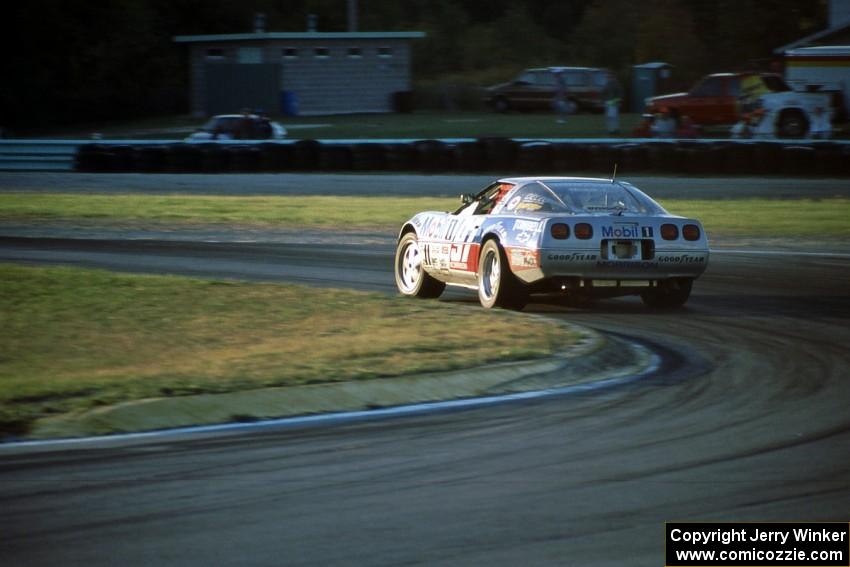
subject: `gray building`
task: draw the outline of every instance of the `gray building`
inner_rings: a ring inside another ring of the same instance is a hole
[[[423,32],[261,32],[254,33],[210,35],[176,36],[174,42],[189,45],[191,114],[199,116],[238,112],[242,108],[261,108],[270,114],[302,114],[313,115],[339,113],[391,112],[400,94],[411,90],[411,41],[426,36]]]

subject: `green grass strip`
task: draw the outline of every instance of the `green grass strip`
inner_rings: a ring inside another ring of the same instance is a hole
[[[238,391],[269,387],[391,378],[398,375],[472,367],[486,362],[540,358],[573,343],[575,336],[556,324],[504,311],[485,311],[476,307],[341,290],[317,289],[293,285],[209,281],[182,277],[130,275],[73,268],[40,268],[0,264],[0,417],[0,433],[25,433],[35,419],[143,398]]]
[[[457,198],[422,197],[250,196],[189,196],[179,195],[159,196],[134,194],[108,195],[97,194],[3,193],[0,197],[0,221],[30,223],[58,221],[92,223],[170,224],[175,227],[208,224],[329,229],[370,229],[395,232],[403,222],[417,212],[427,210],[454,210],[458,205]],[[850,200],[841,198],[818,200],[797,199],[781,200],[752,199],[730,200],[689,200],[669,199],[660,201],[671,213],[700,219],[710,235],[792,237],[850,237]]]
[[[363,229],[399,227],[404,220],[421,210],[454,210],[459,204],[457,199],[442,198],[299,196],[249,196],[245,197],[223,196],[160,196],[133,194],[111,195],[90,195],[35,193],[0,193],[0,220],[22,222],[55,221],[148,222],[179,225],[204,224],[228,224],[283,227],[287,226],[323,229]]]
[[[733,200],[661,200],[661,204],[671,213],[700,219],[709,235],[789,238],[850,238],[850,199],[834,198],[819,200],[777,200],[755,199]]]

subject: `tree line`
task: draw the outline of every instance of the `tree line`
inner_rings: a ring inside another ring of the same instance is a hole
[[[675,80],[683,85],[708,72],[738,70],[763,64],[777,47],[826,27],[827,0],[430,0],[358,0],[358,31],[424,30],[428,37],[414,42],[413,66],[415,81],[485,84],[508,79],[523,67],[559,64],[609,67],[625,81],[633,64],[660,60],[674,65]],[[13,50],[2,60],[3,80],[0,89],[0,126],[20,131],[48,126],[186,113],[188,108],[188,56],[186,47],[173,43],[174,35],[252,32],[256,12],[265,14],[267,31],[304,31],[308,15],[315,15],[319,32],[348,30],[346,0],[29,0],[8,6],[1,27]]]

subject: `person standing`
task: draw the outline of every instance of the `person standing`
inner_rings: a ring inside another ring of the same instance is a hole
[[[814,110],[811,118],[809,132],[809,137],[813,139],[829,139],[832,135],[831,123],[829,114],[820,106],[817,106]]]
[[[752,137],[752,131],[750,113],[743,113],[740,117],[738,122],[731,128],[730,133],[731,138],[736,139],[747,139]]]
[[[558,116],[557,123],[564,123],[566,120],[566,116],[570,111],[571,102],[569,99],[569,95],[566,82],[561,72],[554,72],[555,82],[555,91],[552,103]]]
[[[620,84],[614,75],[610,70],[607,74],[605,87],[603,93],[604,93],[606,120],[606,126],[609,134],[614,134],[619,133],[620,128],[619,123],[619,111],[622,95],[622,89]]]
[[[655,120],[655,115],[650,113],[646,113],[642,115],[642,121],[633,129],[632,134],[633,137],[642,138],[650,138],[655,136],[655,130],[654,126]]]
[[[687,139],[698,138],[700,135],[700,131],[694,124],[690,117],[685,115],[680,118],[679,125],[675,133],[675,137],[681,139]]]
[[[677,127],[677,123],[671,112],[667,107],[662,107],[653,124],[652,129],[654,137],[663,138],[670,138],[674,137]]]

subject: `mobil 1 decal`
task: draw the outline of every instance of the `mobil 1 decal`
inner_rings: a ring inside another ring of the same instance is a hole
[[[603,238],[633,239],[650,238],[654,238],[654,232],[652,227],[641,227],[636,223],[616,223],[611,226],[603,226],[601,231]]]
[[[446,232],[444,236],[444,240],[455,242],[469,242],[474,240],[475,232],[478,227],[477,219],[468,217],[463,218],[454,218],[449,221]]]

